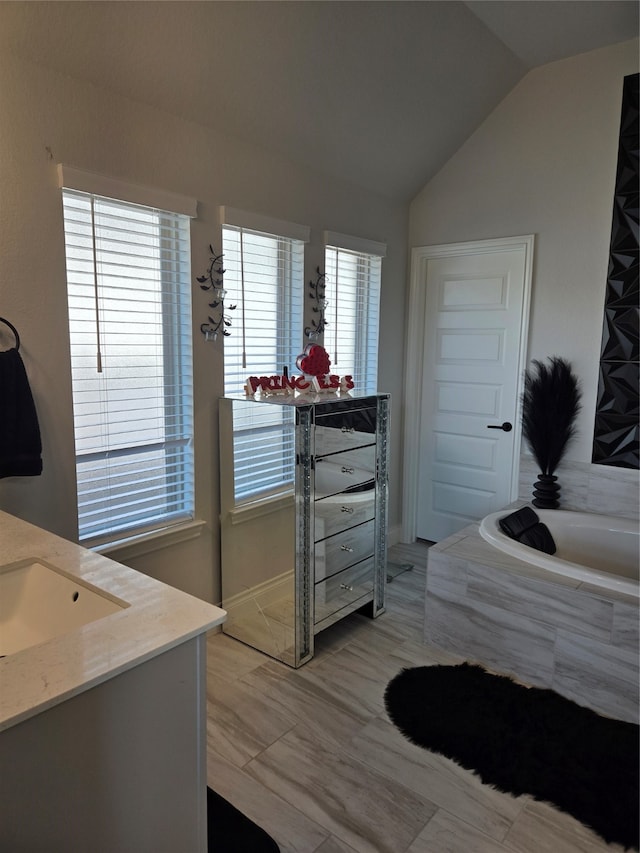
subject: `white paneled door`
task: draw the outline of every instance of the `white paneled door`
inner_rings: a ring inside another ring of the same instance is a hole
[[[520,398],[528,316],[531,238],[521,238],[514,244],[509,240],[440,247],[425,247],[419,260],[420,272],[413,285],[422,287],[423,325],[421,386],[419,390],[418,464],[416,537],[438,541],[487,514],[506,506],[517,494],[517,471],[520,442]]]

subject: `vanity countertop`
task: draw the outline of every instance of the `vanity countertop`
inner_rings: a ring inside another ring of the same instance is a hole
[[[227,616],[224,610],[201,600],[8,514],[0,511],[0,564],[4,566],[26,559],[39,559],[127,604],[123,609],[38,645],[23,649],[0,660],[0,732],[157,656],[222,623]]]

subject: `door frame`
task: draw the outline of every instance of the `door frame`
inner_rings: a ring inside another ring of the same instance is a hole
[[[425,335],[426,279],[428,261],[432,259],[502,251],[522,248],[525,257],[523,302],[520,323],[521,334],[518,355],[518,392],[514,426],[521,424],[521,401],[524,379],[524,368],[527,351],[534,247],[534,234],[529,235],[456,243],[414,247],[411,251],[411,264],[407,327],[407,343],[404,386],[405,390],[404,444],[403,465],[403,510],[402,541],[409,543],[416,541],[418,498],[419,455]],[[518,497],[519,463],[522,430],[518,428],[514,440],[510,496],[512,501]]]

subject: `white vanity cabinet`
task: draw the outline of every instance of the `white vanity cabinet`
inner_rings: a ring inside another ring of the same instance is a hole
[[[386,575],[389,395],[381,394],[359,397],[342,397],[241,399],[225,398],[220,401],[222,597],[228,615],[223,631],[292,666],[297,667],[313,657],[314,635],[350,613],[361,608],[374,618],[383,612]]]
[[[3,605],[0,623],[0,711],[0,851],[8,853],[148,853],[207,853],[206,659],[206,632],[224,622],[225,611],[9,514],[0,511],[0,595]]]

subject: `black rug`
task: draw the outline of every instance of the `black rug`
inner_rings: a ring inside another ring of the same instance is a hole
[[[606,718],[549,690],[521,686],[507,677],[491,675],[478,666],[464,663],[458,666],[436,666],[405,669],[388,684],[384,695],[388,716],[407,738],[418,745],[452,759],[462,766],[475,772],[483,782],[515,796],[526,793],[538,800],[550,802],[591,828],[606,841],[637,849],[639,840],[639,737],[637,725]]]
[[[207,788],[208,853],[279,853],[279,847],[273,839],[262,829],[226,800],[210,788]]]

